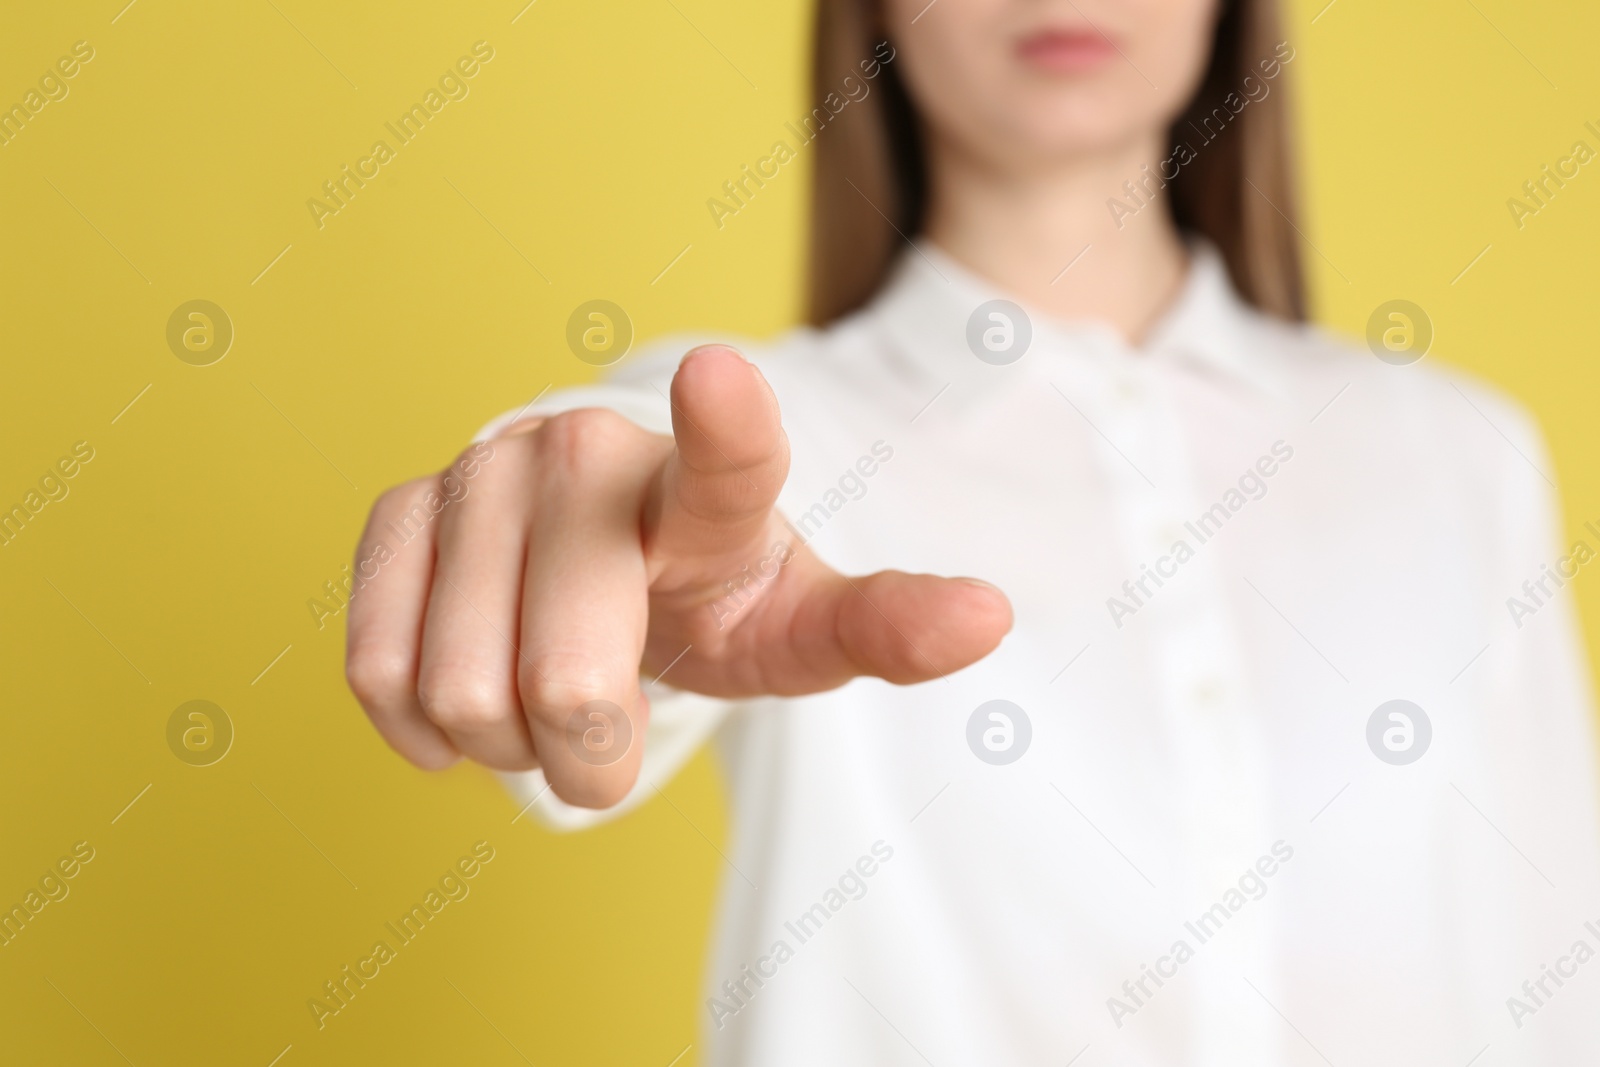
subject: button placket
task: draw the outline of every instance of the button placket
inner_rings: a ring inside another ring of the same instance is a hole
[[[1270,844],[1263,744],[1246,699],[1239,639],[1226,612],[1216,548],[1196,545],[1184,525],[1203,495],[1195,484],[1180,421],[1161,380],[1162,364],[1153,362],[1118,368],[1120,376],[1107,375],[1104,432],[1115,444],[1105,459],[1129,477],[1116,479],[1117,521],[1128,548],[1129,577],[1144,600],[1122,629],[1128,638],[1144,644],[1157,675],[1154,691],[1175,779],[1173,817],[1179,825],[1184,854],[1174,865],[1183,877],[1173,901],[1187,913],[1203,913]],[[1193,987],[1198,1063],[1269,1062],[1277,1045],[1269,1026],[1240,1026],[1233,990],[1199,982]],[[1227,947],[1210,949],[1247,968],[1256,983],[1271,992],[1273,963],[1264,915],[1243,913],[1229,928]],[[1178,564],[1174,547],[1185,542],[1194,553]],[[1231,1019],[1228,1026],[1211,1026],[1206,1019]]]

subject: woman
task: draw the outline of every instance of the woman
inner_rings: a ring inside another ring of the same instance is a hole
[[[351,605],[349,680],[377,727],[399,752],[426,769],[467,757],[496,769],[551,824],[579,828],[647,799],[708,736],[726,762],[733,819],[704,1015],[710,1063],[1213,1063],[1596,1063],[1600,970],[1574,978],[1600,941],[1593,732],[1573,608],[1540,569],[1562,554],[1539,435],[1515,406],[1459,374],[1352,351],[1304,326],[1283,91],[1294,56],[1265,0],[882,0],[825,0],[819,21],[812,327],[750,350],[672,342],[629,361],[605,384],[565,391],[497,421],[460,467],[472,489],[378,571]],[[378,502],[357,559],[372,559],[384,527],[453,485],[434,476],[396,488]]]

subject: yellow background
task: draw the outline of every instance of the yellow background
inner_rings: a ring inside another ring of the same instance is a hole
[[[8,908],[80,839],[98,854],[0,957],[0,1037],[7,1062],[216,1064],[321,1063],[667,1063],[698,1039],[696,991],[724,824],[716,775],[704,755],[656,802],[608,829],[560,838],[529,824],[486,775],[467,766],[430,778],[403,765],[373,734],[341,681],[342,615],[319,633],[305,603],[341,571],[371,499],[387,485],[444,464],[484,420],[541,390],[591,376],[564,348],[565,318],[579,302],[604,297],[627,307],[641,338],[707,325],[764,336],[796,320],[806,174],[794,165],[719,232],[704,201],[804,112],[808,3],[680,0],[418,4],[111,0],[9,10],[0,39],[0,104],[18,100],[76,40],[97,53],[11,145],[0,148],[0,398],[0,506],[10,507],[79,439],[97,456],[0,556],[3,600],[0,903]],[[1307,204],[1305,228],[1319,319],[1357,337],[1377,304],[1403,296],[1429,310],[1437,330],[1434,355],[1495,380],[1538,412],[1550,437],[1572,529],[1600,514],[1594,251],[1600,228],[1600,167],[1589,167],[1519,232],[1504,202],[1600,120],[1593,4],[1434,0],[1403,4],[1296,2],[1290,22]],[[480,839],[498,855],[428,930],[319,1033],[305,1004]],[[479,39],[496,49],[469,88],[319,231],[304,204]],[[213,767],[189,767],[166,749],[167,716],[196,697],[225,707],[237,730],[232,751]],[[198,297],[225,307],[237,330],[231,352],[209,368],[180,363],[164,343],[172,309]],[[1591,634],[1600,634],[1600,585],[1577,583]]]

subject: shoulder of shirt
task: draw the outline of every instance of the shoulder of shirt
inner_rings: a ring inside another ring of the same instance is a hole
[[[1486,419],[1520,444],[1540,440],[1538,421],[1525,405],[1496,384],[1463,367],[1447,363],[1436,348],[1416,363],[1400,366],[1384,363],[1357,341],[1316,324],[1290,322],[1250,310],[1243,317],[1242,328],[1252,336],[1252,347],[1274,361],[1293,394],[1302,401],[1329,399],[1346,383],[1420,415],[1466,414],[1475,419]]]
[[[1379,360],[1364,344],[1317,325],[1283,321],[1251,310],[1242,316],[1241,329],[1256,342],[1249,347],[1276,364],[1280,395],[1286,396],[1299,416],[1310,421],[1309,430],[1334,434],[1353,432],[1394,443],[1392,474],[1397,478],[1445,479],[1461,491],[1478,493],[1496,512],[1548,512],[1558,506],[1557,478],[1539,421],[1525,405],[1496,384],[1463,367],[1448,363],[1436,347],[1416,363],[1398,367]],[[1356,409],[1343,415],[1346,426],[1340,429],[1340,403]],[[1503,515],[1512,526],[1522,521]]]

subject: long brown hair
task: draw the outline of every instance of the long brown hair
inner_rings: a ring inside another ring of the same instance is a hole
[[[864,305],[881,288],[903,242],[922,226],[928,184],[916,113],[893,63],[873,64],[882,35],[879,0],[818,0],[812,89],[818,101],[867,70],[877,70],[872,88],[816,138],[807,312],[811,323],[822,326]],[[1305,300],[1298,246],[1287,105],[1281,70],[1270,93],[1233,112],[1223,105],[1229,94],[1243,95],[1246,76],[1262,81],[1258,63],[1271,59],[1280,40],[1276,0],[1227,0],[1216,26],[1209,66],[1192,101],[1171,127],[1172,142],[1189,142],[1215,113],[1224,118],[1222,132],[1181,165],[1165,189],[1178,228],[1205,237],[1217,246],[1242,297],[1261,311],[1294,321],[1305,319]]]

